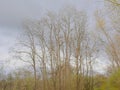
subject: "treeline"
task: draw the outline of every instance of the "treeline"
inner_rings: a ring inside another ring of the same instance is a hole
[[[23,27],[24,31],[15,47],[13,48],[14,56],[16,60],[20,60],[26,63],[26,65],[30,65],[31,69],[32,70],[26,70],[22,69],[19,71],[8,75],[6,79],[2,79],[0,82],[0,89],[3,90],[118,90],[120,89],[119,85],[120,83],[119,79],[120,73],[119,69],[120,63],[119,51],[120,53],[119,44],[119,25],[120,24],[116,25],[119,21],[117,17],[115,16],[117,21],[111,22],[110,27],[111,25],[112,29],[110,29],[108,25],[106,25],[106,21],[98,11],[95,16],[96,18],[97,29],[99,29],[100,30],[93,35],[91,30],[90,30],[88,26],[88,22],[86,13],[82,11],[78,11],[78,10],[72,7],[68,7],[70,8],[65,8],[59,12],[57,13],[49,12],[39,20],[37,21],[30,21],[24,22]],[[102,75],[98,73],[95,73],[95,65],[96,60],[103,49],[110,62],[110,64],[105,75]],[[119,12],[118,5],[117,5],[113,2],[107,2],[107,6],[112,8],[117,7],[115,11],[113,11],[113,14],[109,14],[108,17],[114,17],[114,14],[119,16]],[[112,36],[108,30],[109,28],[110,30],[114,29],[114,34],[112,34]],[[104,35],[104,40],[103,38]],[[103,46],[100,45],[102,44]]]
[[[34,90],[34,78],[32,72],[31,72],[27,70],[22,69],[17,72],[7,75],[6,79],[4,79],[0,81],[0,90]],[[113,73],[107,76],[106,75],[98,74],[97,74],[93,76],[93,89],[90,90],[106,90],[106,89],[111,90],[119,90],[120,86],[119,83],[120,85],[120,70],[118,70]],[[73,74],[72,79],[71,78],[67,80],[67,85],[65,86],[69,89],[66,90],[76,90],[76,82],[75,78],[76,78]],[[44,90],[44,86],[43,88],[44,81],[38,77],[37,78],[36,82],[37,82],[36,86],[36,90]],[[47,83],[45,87],[45,90],[54,90],[55,86],[51,84],[53,83],[50,77],[49,79],[48,77],[47,82]],[[85,88],[81,90],[87,90],[89,89],[88,84],[89,86],[88,80],[92,79],[91,78],[89,75],[89,77],[87,76],[83,76],[82,79],[84,79],[84,83],[81,85],[84,85]],[[56,82],[57,86],[56,84],[56,90],[59,90],[59,86],[58,79],[56,80],[57,84]],[[64,90],[64,87],[62,87],[60,88]],[[80,90],[82,89],[77,89]],[[79,77],[81,77],[80,75]]]

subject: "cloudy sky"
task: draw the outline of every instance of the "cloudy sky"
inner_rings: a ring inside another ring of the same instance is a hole
[[[96,11],[98,9],[102,9],[104,4],[103,0],[0,0],[0,61],[1,63],[9,59],[9,51],[11,47],[15,44],[17,36],[19,36],[19,35],[21,31],[20,26],[21,28],[21,22],[22,22],[26,19],[39,19],[40,16],[44,13],[50,10],[51,11],[57,11],[63,7],[71,5],[72,6],[76,7],[76,8],[81,10],[85,10],[89,16],[89,20],[91,20],[93,19],[92,15],[94,15],[94,11]]]

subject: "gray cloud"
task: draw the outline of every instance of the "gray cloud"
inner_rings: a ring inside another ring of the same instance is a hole
[[[18,23],[22,21],[26,18],[39,18],[46,10],[57,11],[61,8],[67,5],[72,5],[76,7],[77,8],[86,10],[90,12],[92,12],[98,7],[102,7],[102,4],[96,0],[0,0],[0,24],[2,25],[6,24],[4,25],[13,25],[20,24]]]

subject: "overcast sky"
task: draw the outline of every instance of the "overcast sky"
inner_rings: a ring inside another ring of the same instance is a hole
[[[10,57],[8,52],[11,47],[14,46],[17,37],[21,31],[20,28],[21,22],[25,20],[26,19],[39,19],[40,16],[44,13],[50,10],[51,11],[57,11],[63,7],[68,6],[70,5],[75,7],[80,10],[85,10],[89,16],[89,20],[91,20],[93,19],[92,15],[94,15],[94,11],[96,11],[98,9],[102,9],[104,4],[103,0],[0,0],[0,62],[7,60]]]

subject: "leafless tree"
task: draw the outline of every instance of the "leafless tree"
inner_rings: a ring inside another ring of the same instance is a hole
[[[18,45],[16,46],[20,48],[16,48],[14,49],[15,55],[16,58],[21,60],[26,63],[28,63],[32,66],[34,74],[34,90],[36,90],[37,85],[36,87],[37,81],[37,76],[36,72],[37,74],[36,67],[36,48],[34,35],[31,27],[27,25],[24,25],[24,29],[25,27],[24,32],[24,36],[22,35],[21,34],[19,42],[15,45]]]
[[[107,17],[107,21],[108,19],[109,23],[107,23],[106,19],[103,15],[102,17],[100,13],[96,15],[96,17],[97,23],[101,31],[105,38],[104,37],[105,42],[103,43],[105,47],[106,54],[107,54],[111,63],[112,68],[118,68],[120,67],[120,63],[119,50],[118,46],[119,40],[117,39],[119,35],[119,29],[120,29],[119,25],[120,21],[119,23],[120,17],[119,18],[120,14],[120,11],[119,2],[116,0],[110,0],[105,2],[106,8],[105,6],[106,10],[107,14],[108,12]],[[106,37],[106,41],[105,39]]]
[[[20,43],[23,47],[27,47],[22,52],[21,49],[17,51],[18,54],[25,53],[25,55],[29,55],[27,57],[25,56],[21,58],[21,55],[19,59],[32,63],[34,72],[35,82],[35,90],[36,88],[36,76],[37,78],[36,71],[36,64],[39,65],[42,78],[41,79],[42,83],[41,88],[43,90],[49,90],[47,89],[56,90],[74,90],[72,89],[79,90],[93,90],[93,63],[95,59],[96,46],[96,42],[94,40],[93,42],[90,40],[91,36],[90,36],[86,27],[87,27],[87,17],[85,13],[86,12],[79,11],[72,7],[68,7],[70,8],[65,8],[59,12],[57,13],[48,12],[47,14],[38,21],[32,21],[24,24],[27,38],[25,38],[27,42],[20,42]],[[27,60],[27,61],[23,59],[27,59],[28,57],[32,60],[31,61]]]

